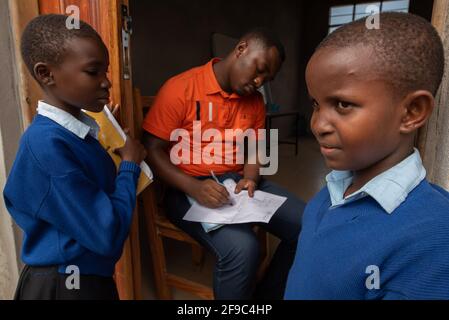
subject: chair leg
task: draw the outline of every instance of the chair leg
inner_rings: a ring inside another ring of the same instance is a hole
[[[150,186],[145,192],[142,199],[145,215],[145,221],[147,225],[148,241],[152,257],[153,270],[156,290],[156,295],[158,299],[168,300],[172,299],[171,291],[166,278],[167,271],[166,266],[166,260],[163,247],[163,241],[158,232],[152,217],[157,211],[149,211],[152,210],[157,210],[156,203],[154,196],[154,189]]]
[[[163,247],[162,238],[157,237],[153,240],[155,245],[150,245],[150,249],[152,254],[153,268],[156,290],[158,299],[169,300],[173,299],[170,287],[167,282],[166,276],[167,272],[166,265],[166,261]]]

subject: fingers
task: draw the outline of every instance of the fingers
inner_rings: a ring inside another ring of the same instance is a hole
[[[208,192],[198,199],[196,200],[198,201],[203,205],[210,208],[217,208],[222,206],[223,205],[221,200],[220,200],[215,193]]]
[[[242,190],[247,188],[248,182],[244,179],[243,179],[239,181],[236,186],[235,190],[235,194],[237,194],[241,192]]]
[[[208,202],[209,206],[215,208],[220,207],[224,204],[223,200],[216,196],[218,195],[215,194],[209,194],[209,197]]]
[[[220,184],[215,181],[213,181],[214,183],[210,186],[218,192],[226,196],[227,197],[229,197],[229,194],[227,190],[224,186]]]
[[[210,198],[211,202],[214,206],[214,207],[218,207],[223,205],[229,203],[229,194],[225,187],[221,185],[210,179],[205,181],[206,185],[206,187],[204,190],[207,195],[208,198]]]
[[[111,111],[111,113],[113,114],[114,118],[118,113],[120,106],[119,104],[116,104]]]
[[[243,189],[246,189],[248,191],[248,195],[253,198],[256,186],[251,180],[243,179],[241,180],[240,180],[238,184],[237,184],[234,192],[236,194],[240,193]]]
[[[247,184],[246,188],[248,189],[248,193],[249,197],[252,197],[250,198],[254,197],[255,185],[252,183],[247,183]]]
[[[111,101],[108,105],[107,103],[108,110],[109,109],[114,117],[116,117],[118,113],[120,106],[119,104],[115,104]]]
[[[234,193],[237,194],[239,194],[242,190],[241,183],[239,182],[236,186]]]
[[[216,199],[221,203],[219,204],[225,204],[229,202],[229,197],[227,194],[227,190],[226,193],[221,192],[215,189],[211,189],[211,190],[210,194]]]

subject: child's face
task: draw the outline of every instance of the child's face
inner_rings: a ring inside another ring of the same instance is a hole
[[[76,112],[76,109],[85,109],[89,111],[98,112],[102,110],[105,104],[109,104],[109,91],[111,84],[107,77],[107,73],[109,65],[109,60],[108,53],[105,47],[95,40],[90,38],[75,38],[68,41],[67,45],[68,47],[67,52],[64,56],[62,62],[55,66],[51,66],[50,70],[53,75],[54,85],[48,88],[53,96],[57,99],[59,104]]]
[[[331,48],[324,48],[317,51],[309,61],[306,71],[306,80],[309,93],[312,99],[314,109],[311,121],[311,128],[320,145],[322,153],[328,166],[335,170],[344,170],[357,171],[388,166],[388,162],[397,150],[402,140],[399,130],[402,116],[399,99],[393,94],[393,90],[386,81],[371,70],[370,55],[370,49],[365,47],[357,47],[337,49]]]

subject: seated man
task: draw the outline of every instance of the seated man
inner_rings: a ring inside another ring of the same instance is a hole
[[[250,224],[231,224],[206,232],[201,223],[185,221],[183,217],[191,206],[192,200],[213,209],[229,203],[229,194],[224,186],[210,178],[214,171],[221,182],[230,177],[237,182],[235,194],[246,188],[250,196],[258,189],[288,198],[267,224],[262,224],[263,228],[282,240],[263,279],[259,284],[256,298],[282,298],[288,272],[293,260],[304,204],[292,194],[261,178],[259,173],[260,165],[257,161],[238,164],[237,158],[238,146],[234,141],[212,141],[227,150],[223,153],[217,151],[212,157],[214,161],[202,161],[201,152],[210,141],[195,141],[194,129],[200,125],[203,130],[212,129],[224,136],[225,129],[258,130],[265,126],[265,108],[262,96],[257,90],[265,81],[273,79],[285,58],[284,48],[280,42],[269,30],[255,29],[245,34],[225,59],[213,59],[205,65],[191,69],[168,80],[160,90],[151,109],[144,122],[144,143],[149,153],[148,160],[157,174],[169,187],[165,199],[166,212],[173,223],[193,237],[217,257],[214,275],[214,294],[216,299],[248,299],[254,296],[254,282],[259,263],[259,243]],[[181,131],[187,132],[188,142],[181,147],[189,156],[181,161],[173,161],[168,154],[174,147],[173,135]]]

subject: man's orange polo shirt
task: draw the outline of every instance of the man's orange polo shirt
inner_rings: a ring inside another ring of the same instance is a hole
[[[164,140],[169,141],[172,134],[178,132],[188,133],[189,139],[178,139],[171,142],[171,149],[177,145],[180,156],[184,151],[184,160],[176,165],[186,173],[192,176],[209,176],[212,169],[217,176],[229,172],[242,172],[243,164],[236,159],[237,146],[234,138],[226,134],[225,129],[240,129],[244,131],[248,129],[263,129],[265,125],[265,108],[262,95],[258,92],[248,97],[243,97],[234,93],[230,94],[223,91],[218,83],[213,70],[213,64],[219,61],[219,59],[213,59],[205,65],[191,69],[168,80],[159,91],[152,106],[143,123],[144,130]],[[201,140],[195,143],[194,136],[194,121],[196,121],[196,133],[201,123]],[[211,151],[212,146],[219,147]],[[222,152],[213,152],[219,150]]]

